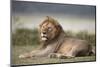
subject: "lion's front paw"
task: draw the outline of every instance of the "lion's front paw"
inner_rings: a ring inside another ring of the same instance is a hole
[[[50,58],[56,58],[58,56],[54,53],[52,53],[47,56]]]
[[[19,58],[25,58],[25,55],[19,55]]]
[[[19,54],[19,58],[31,58],[32,56],[28,53],[20,55]]]
[[[52,58],[57,58],[61,57],[61,54],[57,53],[53,53],[49,54],[49,57]]]
[[[71,56],[67,56],[62,54],[56,53],[52,53],[47,56],[50,58],[57,58],[61,59],[72,58]]]

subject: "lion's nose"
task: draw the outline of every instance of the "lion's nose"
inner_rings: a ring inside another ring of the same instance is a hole
[[[46,32],[43,32],[43,34],[46,34]]]

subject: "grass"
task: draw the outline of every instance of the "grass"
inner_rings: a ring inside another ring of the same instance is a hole
[[[11,47],[13,48],[12,51],[12,60],[11,60],[13,65],[21,65],[34,64],[43,64],[47,63],[45,64],[50,63],[61,63],[65,62],[63,63],[67,62],[65,63],[69,62],[67,63],[72,62],[77,62],[90,61],[95,61],[95,59],[96,61],[95,56],[90,56],[82,57],[78,57],[67,59],[63,59],[51,58],[43,57],[41,58],[37,57],[39,58],[36,57],[23,59],[19,59],[18,56],[23,53],[29,52],[35,49],[37,46],[32,47],[34,46],[33,45],[25,46],[17,46],[15,45]]]
[[[12,53],[11,57],[12,55],[11,59],[12,57],[11,61],[12,61],[11,63],[15,65],[19,65],[34,64],[38,64],[53,63],[58,63],[69,62],[67,63],[72,62],[78,62],[89,61],[93,61],[97,60],[95,58],[95,56],[92,56],[78,57],[68,59],[64,59],[50,58],[43,57],[41,58],[37,57],[39,58],[33,57],[35,58],[20,59],[18,57],[20,54],[29,52],[33,50],[37,47],[38,47],[40,43],[39,44],[38,33],[37,29],[32,30],[26,29],[18,29],[17,28],[16,33],[12,34],[12,50],[11,55]],[[95,46],[96,44],[96,40],[95,33],[93,34],[91,34],[86,31],[81,31],[77,33],[73,33],[72,31],[67,31],[66,33],[67,37],[73,37],[85,40],[89,42],[92,46]]]
[[[17,28],[16,33],[12,34],[12,44],[15,45],[30,45],[39,44],[39,34],[37,29],[32,30],[26,29],[18,29]],[[95,39],[96,41],[95,33],[90,33],[87,31],[80,31],[76,33],[75,33],[71,31],[66,31],[67,38],[68,37],[72,37],[84,40],[88,41],[91,45],[95,45],[96,43],[96,42]]]

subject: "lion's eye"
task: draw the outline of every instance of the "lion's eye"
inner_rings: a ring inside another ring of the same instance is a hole
[[[48,27],[48,31],[51,31],[53,29],[50,27]]]

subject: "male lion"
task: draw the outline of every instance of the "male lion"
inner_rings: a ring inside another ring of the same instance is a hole
[[[49,57],[62,58],[66,58],[80,56],[87,56],[91,54],[92,52],[93,54],[92,50],[92,46],[90,45],[89,44],[87,41],[78,39],[76,38],[72,38],[66,37],[66,35],[63,29],[59,23],[54,19],[48,16],[47,15],[47,19],[44,20],[40,25],[40,30],[39,28],[41,42],[42,46],[40,49],[33,51],[32,52],[20,55],[19,58],[39,57]]]

